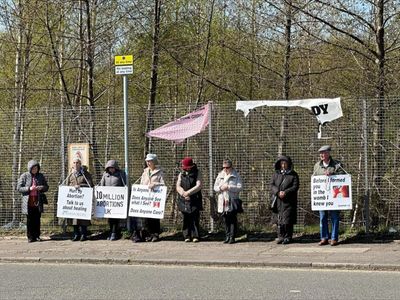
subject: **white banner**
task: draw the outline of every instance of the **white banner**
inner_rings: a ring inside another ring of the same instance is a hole
[[[131,196],[128,215],[134,217],[140,217],[160,219],[164,219],[164,212],[165,204],[167,193],[167,186],[157,186],[154,190],[150,190],[147,185],[142,185],[132,184]]]
[[[318,98],[314,99],[290,100],[274,100],[236,101],[236,110],[240,110],[243,111],[245,116],[247,116],[250,110],[255,108],[264,106],[277,107],[296,107],[296,106],[305,108],[311,111],[316,117],[320,124],[332,121],[339,118],[343,116],[340,100],[340,98]]]
[[[128,199],[128,187],[122,186],[124,187],[102,186],[95,186],[95,197],[96,201],[95,212],[95,216],[98,218],[111,218],[124,219],[127,217]]]
[[[322,210],[351,210],[352,208],[351,175],[347,174],[346,175],[318,176],[311,176],[311,207],[313,211]]]
[[[59,186],[58,194],[57,213],[57,217],[62,218],[67,218],[89,220],[91,219],[92,208],[93,194],[93,188],[82,187],[77,189],[72,186]]]

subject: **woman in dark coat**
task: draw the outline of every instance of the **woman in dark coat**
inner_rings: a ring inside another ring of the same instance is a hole
[[[27,232],[28,242],[40,241],[40,223],[41,213],[43,213],[43,206],[48,203],[43,194],[48,191],[48,185],[46,179],[42,173],[40,173],[40,166],[38,162],[34,160],[28,161],[28,172],[23,173],[20,177],[17,184],[17,189],[22,195],[22,213],[27,216]]]
[[[109,160],[106,164],[104,173],[100,182],[98,186],[107,186],[120,187],[126,185],[126,173],[120,169],[117,160]],[[107,239],[112,241],[116,240],[120,234],[119,223],[119,219],[109,218],[108,221],[110,228],[110,237]]]
[[[287,244],[292,241],[293,231],[293,226],[297,221],[297,194],[299,187],[299,178],[297,173],[293,169],[293,165],[290,157],[286,156],[280,156],[275,163],[275,171],[271,179],[270,187],[272,196],[277,196],[278,236],[277,244]]]

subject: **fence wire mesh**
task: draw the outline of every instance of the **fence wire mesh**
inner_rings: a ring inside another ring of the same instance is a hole
[[[299,108],[261,107],[253,111],[245,118],[242,112],[235,111],[235,102],[213,104],[212,117],[212,136],[210,140],[208,129],[180,144],[155,138],[151,139],[151,152],[156,153],[166,176],[168,191],[165,216],[162,223],[165,228],[178,228],[181,223],[181,214],[177,211],[175,185],[181,159],[186,156],[193,157],[203,175],[203,191],[204,210],[201,221],[203,229],[218,228],[221,224],[215,213],[215,199],[210,190],[224,158],[230,158],[241,175],[244,186],[241,196],[245,212],[238,218],[242,227],[250,229],[259,229],[271,223],[272,215],[268,209],[269,193],[269,181],[273,171],[273,163],[277,157],[282,118],[287,122],[284,138],[283,154],[290,155],[300,178],[298,217],[298,230],[302,231],[302,225],[318,224],[318,214],[311,211],[310,194],[310,179],[314,165],[318,158],[318,150],[321,145],[329,144],[333,147],[332,156],[342,162],[346,171],[352,175],[353,187],[353,211],[342,211],[342,222],[346,225],[363,225],[365,213],[365,196],[369,194],[370,219],[373,226],[400,226],[399,181],[398,175],[400,134],[399,119],[399,98],[390,98],[381,113],[384,126],[384,139],[379,141],[382,161],[374,162],[376,149],[373,144],[375,110],[379,103],[377,99],[342,99],[343,117],[323,126],[321,139],[317,139],[318,125],[317,120],[307,109]],[[123,107],[118,106],[94,108],[82,107],[71,109],[32,109],[23,111],[22,141],[20,145],[13,144],[13,133],[14,115],[2,110],[0,115],[4,125],[0,129],[0,137],[3,142],[3,149],[0,155],[3,165],[0,171],[0,225],[4,228],[23,225],[25,221],[24,216],[20,214],[20,196],[15,190],[15,181],[21,173],[26,171],[27,162],[31,159],[38,160],[50,186],[48,197],[49,203],[42,217],[42,230],[53,230],[59,226],[56,216],[57,200],[57,186],[68,176],[67,161],[67,143],[85,142],[91,144],[90,171],[98,183],[106,161],[114,158],[124,165]],[[144,142],[147,106],[129,105],[129,153],[130,183],[137,181],[144,169]],[[194,110],[190,105],[157,105],[152,114],[154,129]],[[383,165],[382,185],[375,191],[372,183],[376,164]],[[93,223],[104,228],[107,221],[100,219]],[[213,152],[209,152],[211,140]],[[213,174],[210,179],[210,166]]]

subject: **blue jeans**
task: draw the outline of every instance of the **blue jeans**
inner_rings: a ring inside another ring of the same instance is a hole
[[[339,231],[339,227],[340,211],[338,210],[332,210],[328,211],[319,211],[320,215],[320,234],[321,240],[325,239],[326,240],[330,239],[333,240],[338,241]],[[328,216],[329,214],[331,219],[332,225],[332,229],[331,236],[329,232],[328,220]]]

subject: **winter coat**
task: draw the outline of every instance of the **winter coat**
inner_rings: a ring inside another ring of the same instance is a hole
[[[66,185],[71,186],[89,187],[93,187],[94,186],[92,178],[92,175],[88,172],[86,167],[82,166],[81,170],[79,172],[75,172],[75,171],[68,176],[66,181]],[[90,220],[74,219],[67,219],[68,226],[69,225],[74,225],[87,226],[91,225],[91,224]]]
[[[225,205],[227,203],[233,199],[239,199],[239,193],[243,190],[243,186],[241,178],[239,174],[236,170],[232,168],[231,173],[227,174],[224,169],[219,173],[215,181],[214,186],[214,191],[220,194],[218,197],[222,196],[224,198],[225,202],[224,207],[224,212],[228,210],[229,205]],[[228,184],[228,191],[221,191],[221,187],[225,184]]]
[[[114,186],[116,187],[121,186],[125,186],[127,181],[126,180],[126,174],[125,172],[120,170],[118,165],[115,160],[111,160],[107,162],[105,169],[106,170],[103,174],[102,178],[99,184],[99,186]],[[111,174],[107,169],[112,167],[115,168],[115,172]]]
[[[40,169],[40,166],[38,162],[34,160],[28,161],[28,172],[23,173],[20,177],[17,183],[17,191],[22,194],[22,199],[21,208],[22,214],[28,214],[28,204],[30,189],[32,185],[33,177],[31,171],[34,166],[38,166],[38,172],[35,176],[37,182],[38,194],[39,205],[38,205],[40,213],[44,212],[44,204],[48,203],[43,203],[43,199],[42,194],[48,191],[49,188],[46,179],[42,173],[39,173]]]
[[[154,186],[165,185],[164,178],[164,173],[161,169],[157,167],[152,171],[151,170],[148,166],[147,168],[145,168],[142,174],[140,183],[143,185],[148,185],[152,183],[156,185]]]
[[[176,189],[178,193],[178,207],[181,212],[186,213],[191,213],[193,212],[203,210],[201,189],[202,185],[201,174],[196,165],[194,165],[190,171],[182,171],[178,176],[176,185]],[[186,200],[182,195],[185,191],[189,193],[190,200]]]
[[[299,178],[297,173],[293,169],[293,165],[290,157],[285,156],[281,156],[275,163],[274,167],[275,171],[272,176],[270,184],[271,197],[275,195],[278,196],[279,191],[284,191],[286,196],[282,199],[278,197],[277,207],[278,211],[278,224],[282,225],[285,224],[297,224],[297,210],[299,182]],[[288,161],[288,169],[283,172],[282,173],[280,164],[282,160]]]
[[[325,167],[322,160],[321,160],[314,165],[314,169],[313,176],[317,176],[324,175],[327,171],[330,175],[334,175],[345,174],[345,172],[340,161],[334,160],[331,156],[330,159],[329,163],[327,167]]]

